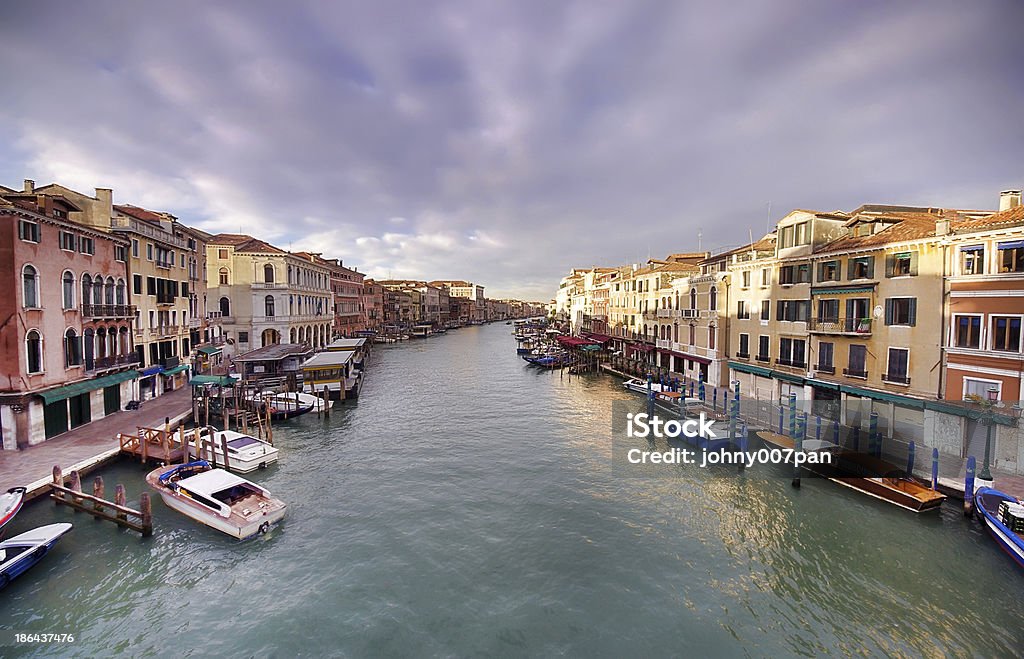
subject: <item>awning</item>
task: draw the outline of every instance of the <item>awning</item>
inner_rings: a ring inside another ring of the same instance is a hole
[[[772,377],[775,379],[786,381],[797,384],[804,384],[805,380],[803,377],[785,372],[774,370],[772,372]]]
[[[610,336],[601,334],[588,333],[587,336],[590,340],[603,344],[611,341],[613,339]]]
[[[637,352],[641,352],[646,353],[650,352],[656,349],[653,345],[641,343],[633,343],[628,347]]]
[[[980,245],[969,245],[960,247],[960,251],[965,252],[971,252],[984,251],[984,246],[979,244]]]
[[[124,381],[137,378],[140,374],[135,370],[131,370],[117,373],[113,373],[89,380],[78,382],[40,393],[46,404],[64,400],[83,393],[89,392],[117,384]]]
[[[828,382],[819,380],[811,379],[807,379],[805,383],[813,387],[835,390],[840,390],[840,385],[837,383]]]
[[[998,249],[1002,250],[1007,249],[1013,249],[1024,248],[1024,240],[1016,240],[1018,241],[1002,242],[998,243]]]
[[[862,397],[893,403],[900,406],[915,409],[924,409],[924,405],[925,401],[897,394],[872,390],[862,389],[858,387],[849,386],[844,384],[839,387],[842,392]]]
[[[844,286],[822,287],[812,287],[811,292],[812,295],[829,295],[842,294],[865,293],[874,291],[874,285],[865,285],[863,286]]]
[[[728,363],[729,367],[737,371],[769,378],[773,375],[770,369],[750,364],[729,361]]]
[[[678,358],[691,360],[704,365],[710,365],[712,360],[702,357],[668,349],[657,349],[660,353],[677,357]]]
[[[233,386],[236,382],[235,378],[228,376],[202,375],[194,375],[189,383],[194,387],[210,384],[221,386]]]
[[[198,349],[198,352],[205,355],[210,356],[217,354],[222,352],[222,347],[218,346],[206,346]]]
[[[190,367],[186,364],[181,364],[165,371],[163,373],[164,376],[172,376],[182,372],[188,369]]]
[[[560,343],[567,346],[574,347],[589,345],[594,345],[594,341],[578,337],[561,335],[556,337],[556,340]]]
[[[587,345],[581,346],[581,350],[586,351],[599,351],[603,349],[602,346],[595,344],[591,344]]]
[[[159,373],[165,370],[163,366],[156,365],[147,368],[140,371],[140,377],[146,377],[154,375]]]

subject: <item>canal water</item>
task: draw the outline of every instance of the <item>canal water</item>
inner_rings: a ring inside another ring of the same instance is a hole
[[[154,502],[155,535],[147,540],[43,501],[31,505],[16,519],[10,534],[44,523],[73,520],[75,527],[39,565],[0,593],[0,629],[75,634],[75,643],[58,648],[0,648],[1,655],[158,656],[627,656],[950,655],[1017,656],[1022,646],[1024,576],[954,504],[934,516],[917,516],[817,479],[794,491],[786,478],[742,477],[693,468],[660,478],[629,478],[611,464],[611,402],[630,397],[612,377],[539,372],[516,357],[508,326],[496,323],[395,346],[377,346],[359,402],[342,405],[326,420],[310,415],[275,427],[281,463],[253,477],[290,505],[285,522],[265,537],[239,544]],[[126,461],[103,471],[108,491],[121,481],[135,500],[144,486],[142,468]]]

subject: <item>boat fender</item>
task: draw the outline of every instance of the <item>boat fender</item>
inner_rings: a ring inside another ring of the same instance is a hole
[[[265,523],[261,524],[258,530],[259,534],[263,535],[267,533],[269,529],[269,522],[263,522]]]

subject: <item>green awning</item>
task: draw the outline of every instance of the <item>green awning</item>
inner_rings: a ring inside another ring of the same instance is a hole
[[[753,365],[738,362],[728,361],[729,367],[737,371],[757,375],[768,378],[772,377],[772,372],[770,369]]]
[[[128,380],[138,378],[138,370],[130,370],[117,373],[113,373],[89,380],[78,382],[40,393],[46,404],[64,400],[78,395],[107,387]]]
[[[198,352],[203,354],[209,356],[222,352],[222,347],[216,346],[206,346],[198,349]]]
[[[844,294],[867,293],[874,291],[874,285],[864,285],[866,286],[826,287],[812,287],[811,292],[812,295],[829,295]]]
[[[924,409],[925,405],[925,401],[920,399],[912,398],[898,394],[864,389],[843,384],[840,388],[842,392],[881,401],[890,402],[900,406],[915,409]]]
[[[979,421],[983,421],[985,413],[981,407],[959,405],[954,402],[938,400],[925,401],[924,407],[927,409]],[[994,424],[1008,426],[1016,426],[1016,420],[1011,414],[1001,413],[997,408],[992,418]]]
[[[236,383],[235,379],[229,376],[199,375],[195,375],[190,381],[191,386],[200,386],[210,384],[221,386],[232,386]]]
[[[603,349],[601,345],[583,345],[580,349],[584,351],[599,351]]]
[[[188,369],[189,365],[185,364],[181,364],[163,372],[162,375],[167,376],[171,376],[182,372]]]
[[[807,379],[806,384],[815,387],[836,390],[840,390],[840,385],[837,383],[828,382],[819,380],[811,379]]]
[[[777,371],[772,371],[770,376],[776,379],[803,385],[805,379],[803,377],[785,372]]]

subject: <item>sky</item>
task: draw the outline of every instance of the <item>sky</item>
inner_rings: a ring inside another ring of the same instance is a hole
[[[848,211],[866,202],[996,209],[1000,190],[1024,187],[1024,2],[778,0],[721,2],[643,1],[488,2],[483,0],[378,2],[7,2],[0,14],[0,183],[20,190],[22,179],[62,183],[83,192],[111,186],[116,201],[163,210],[209,232],[246,232],[288,249],[317,251],[378,278],[458,278],[483,283],[489,296],[549,300],[569,268],[634,263],[680,251],[725,249],[744,243],[794,208]]]

